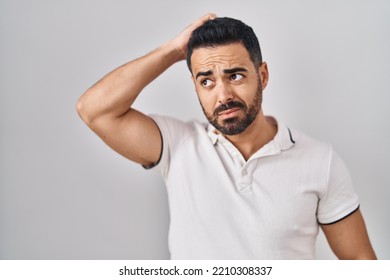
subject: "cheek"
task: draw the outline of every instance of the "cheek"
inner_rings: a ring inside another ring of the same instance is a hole
[[[258,91],[258,88],[257,84],[246,85],[236,89],[239,97],[246,103],[251,102],[255,96],[256,96]]]
[[[216,104],[216,100],[212,93],[210,92],[206,92],[197,90],[197,92],[198,98],[202,106],[206,111],[210,112],[214,111]]]
[[[208,99],[210,98],[199,98],[199,100],[204,110],[209,113],[213,112],[214,108],[214,104]]]

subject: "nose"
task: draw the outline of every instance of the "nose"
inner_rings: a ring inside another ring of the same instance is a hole
[[[232,100],[233,100],[234,96],[233,90],[227,85],[225,83],[221,82],[217,85],[216,91],[217,89],[218,93],[217,91],[218,97],[218,103],[223,104],[225,104]]]

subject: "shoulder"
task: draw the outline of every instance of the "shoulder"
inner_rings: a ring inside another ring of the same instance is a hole
[[[207,133],[207,124],[201,122],[197,120],[184,121],[173,117],[160,115],[150,115],[149,117],[155,122],[160,130],[161,134],[163,138],[174,138],[183,140],[188,137]]]
[[[289,128],[291,133],[291,137],[293,138],[295,143],[294,148],[295,150],[300,152],[306,154],[310,155],[311,157],[322,156],[326,156],[324,155],[330,156],[332,153],[333,149],[332,145],[328,142],[322,141],[312,137],[301,131],[293,128]]]
[[[168,174],[172,168],[172,164],[177,163],[182,167],[183,162],[187,161],[189,153],[195,151],[199,150],[199,145],[203,145],[206,143],[211,143],[207,134],[207,124],[205,124],[196,120],[188,121],[183,121],[172,117],[159,115],[150,115],[149,117],[156,123],[160,131],[163,146],[161,152],[160,159],[156,165],[155,165],[162,174],[165,179],[167,178]]]
[[[290,159],[299,172],[303,172],[307,176],[316,181],[321,180],[321,185],[325,185],[328,178],[329,170],[333,155],[333,148],[330,143],[316,139],[297,129],[292,128],[288,128],[291,138],[294,143],[290,148],[284,151],[285,157],[286,159]]]

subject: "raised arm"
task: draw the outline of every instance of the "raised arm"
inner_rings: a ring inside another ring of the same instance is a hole
[[[376,256],[370,242],[362,215],[359,209],[350,215],[342,220],[330,225],[321,225],[323,231],[327,239],[332,250],[339,259],[346,259],[351,260],[364,259],[368,260],[376,259]]]
[[[116,151],[131,160],[147,166],[157,162],[161,153],[162,143],[158,127],[152,119],[131,107],[140,92],[151,82],[172,65],[186,58],[187,44],[192,31],[206,21],[215,17],[215,14],[207,14],[200,18],[185,29],[174,39],[146,55],[128,63],[112,71],[85,92],[80,98],[77,104],[77,111],[85,123],[107,144]]]

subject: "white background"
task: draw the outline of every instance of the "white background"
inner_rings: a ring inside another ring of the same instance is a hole
[[[173,37],[191,22],[206,12],[237,18],[252,26],[259,38],[265,60],[269,64],[270,81],[264,95],[263,107],[266,114],[276,115],[285,123],[320,140],[331,142],[350,168],[374,249],[380,259],[390,259],[390,206],[388,202],[390,179],[389,79],[390,75],[390,2],[377,0],[363,1],[237,1],[182,1],[178,0],[100,1],[0,0],[0,259],[169,259],[167,240],[169,216],[164,186],[158,174],[148,171],[114,153],[83,124],[75,110],[76,101],[84,91],[110,70],[151,50]],[[143,112],[166,114],[186,120],[203,117],[186,65],[182,62],[174,66],[147,88],[134,105]],[[321,233],[318,242],[317,259],[334,259]]]

